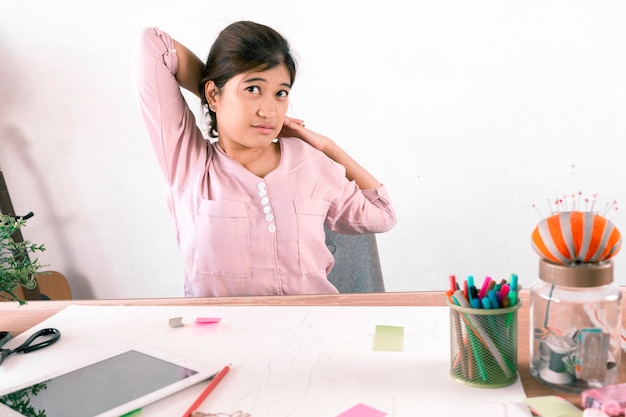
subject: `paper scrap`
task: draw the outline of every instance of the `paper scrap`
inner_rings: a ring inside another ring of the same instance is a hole
[[[169,323],[170,327],[176,328],[177,327],[181,327],[185,325],[182,322],[182,317],[174,317],[176,318],[171,318],[169,319]]]
[[[399,326],[376,325],[373,350],[376,351],[403,351],[403,340],[404,328]]]
[[[203,324],[216,323],[221,321],[221,318],[200,317],[197,317],[195,322],[199,324]]]
[[[337,417],[382,417],[387,415],[387,413],[381,411],[361,403],[356,405],[338,415]]]

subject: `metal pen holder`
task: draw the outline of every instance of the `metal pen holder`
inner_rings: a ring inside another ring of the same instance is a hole
[[[489,388],[496,388],[511,385],[517,380],[517,312],[521,305],[521,300],[516,305],[508,308],[486,309],[478,309],[462,307],[448,303],[450,310],[450,374],[453,379],[464,384],[476,387]]]

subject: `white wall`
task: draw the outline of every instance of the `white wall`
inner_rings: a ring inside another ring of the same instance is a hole
[[[626,156],[626,5],[623,1],[547,0],[329,1],[127,1],[33,0],[22,2],[0,1],[0,161],[16,211],[36,213],[23,232],[26,239],[47,245],[40,259],[68,277],[76,298],[160,297],[182,295],[182,269],[164,199],[162,182],[135,105],[129,77],[129,56],[133,38],[144,25],[159,25],[204,58],[217,32],[232,21],[247,19],[271,25],[287,37],[300,58],[301,69],[291,96],[291,115],[305,119],[308,126],[332,137],[389,187],[399,218],[396,229],[378,238],[388,291],[444,289],[448,274],[502,277],[516,271],[525,287],[535,279],[538,259],[530,247],[530,233],[541,217],[530,207],[535,202],[547,216],[546,197],[599,193],[600,206],[613,200],[625,201]],[[616,257],[616,277],[626,284],[625,253]],[[626,215],[619,211],[612,217],[618,227],[626,230]]]

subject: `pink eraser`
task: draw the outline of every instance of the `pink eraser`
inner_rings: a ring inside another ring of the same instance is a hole
[[[197,317],[195,322],[199,324],[203,324],[216,323],[221,321],[221,318],[200,317]]]

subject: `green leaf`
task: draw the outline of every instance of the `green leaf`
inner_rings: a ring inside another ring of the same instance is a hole
[[[16,296],[15,291],[19,286],[29,289],[34,289],[37,284],[36,277],[43,265],[40,264],[38,259],[31,260],[29,254],[46,251],[44,244],[35,244],[29,241],[15,242],[12,237],[15,232],[26,225],[26,219],[19,219],[6,215],[0,215],[0,299],[19,301],[20,305],[26,302],[20,299]]]

